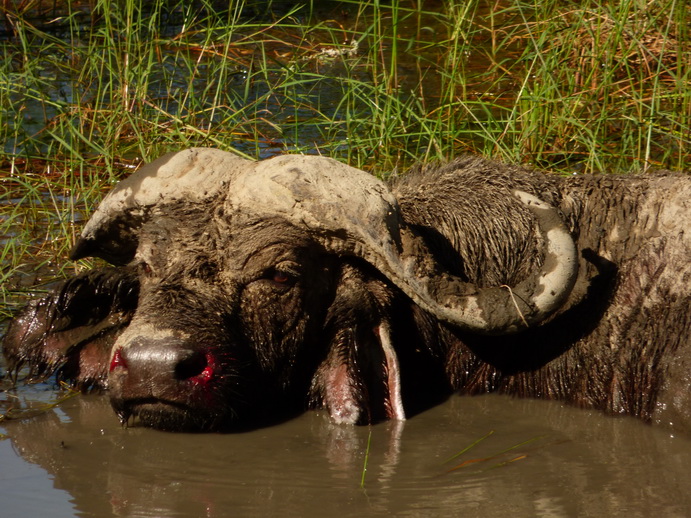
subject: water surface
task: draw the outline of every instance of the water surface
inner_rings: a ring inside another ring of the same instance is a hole
[[[175,434],[140,428],[122,428],[102,395],[76,396],[50,412],[30,420],[6,423],[2,429],[11,438],[0,443],[0,508],[3,516],[129,516],[133,517],[318,516],[335,511],[340,516],[462,516],[487,517],[649,516],[682,517],[691,515],[691,439],[674,436],[630,418],[614,418],[549,402],[510,399],[502,396],[452,397],[445,403],[404,423],[386,423],[372,427],[334,426],[323,412],[311,412],[280,425],[240,434]],[[477,445],[454,459],[449,459],[485,436]]]

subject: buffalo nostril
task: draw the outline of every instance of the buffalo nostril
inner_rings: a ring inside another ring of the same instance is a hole
[[[113,355],[109,368],[110,372],[114,371],[117,367],[127,368],[127,363],[122,353],[122,349],[117,349]]]
[[[179,380],[189,380],[198,383],[207,383],[213,376],[214,370],[213,359],[209,353],[197,351],[187,357],[179,361],[175,367],[175,378]]]

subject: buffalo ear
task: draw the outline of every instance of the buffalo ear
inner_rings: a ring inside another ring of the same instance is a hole
[[[134,271],[130,269],[103,268],[89,271],[57,284],[47,296],[32,301],[25,306],[10,323],[3,341],[3,352],[7,362],[9,372],[16,378],[20,369],[28,364],[29,370],[26,382],[38,382],[56,372],[60,378],[82,387],[104,387],[112,345],[129,323],[137,304],[139,285]]]
[[[336,296],[327,316],[328,346],[326,357],[318,368],[312,384],[312,401],[314,405],[326,407],[335,423],[352,424],[367,424],[390,419],[405,420],[405,415],[401,395],[401,376],[397,355],[392,343],[390,327],[385,313],[390,304],[390,293],[380,280],[368,280],[353,268],[347,267],[339,285]]]
[[[326,359],[320,367],[313,383],[313,393],[322,406],[327,408],[332,419],[339,424],[367,424],[390,419],[405,420],[405,413],[402,402],[401,393],[400,371],[396,353],[391,344],[389,326],[383,322],[373,329],[346,329],[338,336]]]

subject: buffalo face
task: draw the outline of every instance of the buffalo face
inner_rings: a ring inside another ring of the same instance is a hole
[[[283,222],[263,220],[237,230],[206,209],[158,218],[142,230],[135,260],[139,270],[140,292],[137,310],[129,326],[114,344],[109,364],[108,387],[113,407],[124,422],[135,416],[143,425],[174,430],[219,429],[237,422],[251,422],[297,410],[298,403],[292,395],[307,392],[310,372],[323,354],[317,341],[318,327],[326,308],[323,302],[332,298],[333,273],[327,255],[303,233]]]

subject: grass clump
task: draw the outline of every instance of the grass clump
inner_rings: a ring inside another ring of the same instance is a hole
[[[691,9],[687,3],[672,0],[656,3],[630,1],[620,2],[565,4],[561,2],[541,4],[539,9],[522,12],[522,20],[507,37],[517,39],[525,48],[521,58],[524,64],[506,68],[518,71],[524,79],[509,122],[510,131],[522,144],[521,154],[549,167],[567,167],[588,172],[618,172],[651,167],[688,168],[691,131],[691,93],[687,85],[691,80],[691,43],[688,39],[688,19]]]

